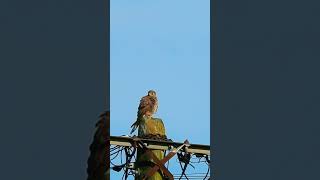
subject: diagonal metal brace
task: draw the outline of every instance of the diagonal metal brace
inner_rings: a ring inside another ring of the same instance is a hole
[[[148,156],[154,160],[156,164],[156,165],[149,170],[144,176],[142,179],[145,180],[149,177],[151,177],[154,173],[160,169],[162,170],[164,174],[168,176],[170,180],[174,180],[173,176],[169,171],[164,165],[167,161],[171,159],[174,155],[176,155],[178,151],[180,151],[183,147],[187,147],[190,145],[187,139],[186,141],[185,139],[184,144],[183,144],[177,148],[173,149],[168,155],[161,160],[158,159],[151,150],[147,149],[145,149]],[[143,146],[145,147],[144,143]]]

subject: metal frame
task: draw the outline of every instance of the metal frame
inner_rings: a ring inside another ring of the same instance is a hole
[[[184,144],[184,143],[177,142],[163,141],[158,140],[144,139],[136,137],[115,136],[110,136],[110,145],[115,145],[131,147],[132,145],[132,141],[137,141],[137,140],[141,141],[145,144],[148,149],[161,150],[169,150],[180,146]],[[187,149],[187,152],[190,153],[206,155],[210,156],[210,146],[208,145],[192,144],[191,143]]]

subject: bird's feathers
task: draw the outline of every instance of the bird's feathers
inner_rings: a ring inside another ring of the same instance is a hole
[[[149,112],[150,113],[155,113],[155,108],[157,105],[157,98],[153,96],[143,96],[145,97],[141,98],[140,103],[138,109],[138,111],[137,116],[140,117],[144,115]]]
[[[137,120],[132,124],[131,129],[132,127],[131,134],[139,127],[139,126],[143,117],[146,115],[148,116],[152,116],[157,110],[158,106],[158,101],[156,96],[152,96],[148,95],[141,98],[140,103],[138,109],[137,116]]]
[[[90,155],[87,162],[87,173],[88,175],[87,180],[95,180],[106,179],[105,174],[109,170],[110,166],[108,162],[110,158],[107,158],[109,151],[110,146],[107,146],[106,141],[108,139],[110,126],[109,127],[110,117],[110,111],[106,111],[100,115],[100,119],[99,120],[96,124],[96,131],[94,135],[93,141],[90,146]]]

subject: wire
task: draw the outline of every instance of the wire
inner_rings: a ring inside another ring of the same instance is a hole
[[[206,155],[192,154],[184,152],[179,152],[181,153],[177,153],[178,158],[175,159],[179,162],[179,163],[182,173],[179,173],[173,174],[174,179],[185,179],[189,180],[198,179],[206,180],[210,179],[209,173],[210,171],[210,161],[209,156]],[[110,148],[110,163],[115,167],[112,167],[113,170],[118,172],[123,171],[122,180],[127,180],[129,176],[131,176],[135,177],[137,172],[135,168],[131,168],[129,164],[137,162],[137,153],[136,155],[137,147],[133,144],[129,147],[117,146]],[[208,166],[208,168],[206,172],[193,173],[186,173],[186,166],[189,165],[195,168],[193,165],[199,164],[201,166],[203,163]],[[121,158],[116,162],[120,161],[120,165],[115,165],[117,164],[113,162],[111,162],[117,158]],[[171,161],[167,161],[167,163],[166,168],[169,169],[169,162]],[[167,152],[168,151],[164,151],[164,157],[166,156]],[[184,163],[184,166],[181,164]]]

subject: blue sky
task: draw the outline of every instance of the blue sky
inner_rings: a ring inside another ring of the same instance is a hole
[[[128,0],[111,0],[111,25],[110,29],[111,71],[110,75],[111,105],[111,135],[116,136],[129,134],[131,125],[135,120],[140,98],[145,95],[150,88],[156,90],[159,102],[159,109],[155,116],[160,118],[164,121],[168,137],[176,141],[183,141],[187,138],[191,143],[206,144],[210,143],[210,61],[210,0]]]

